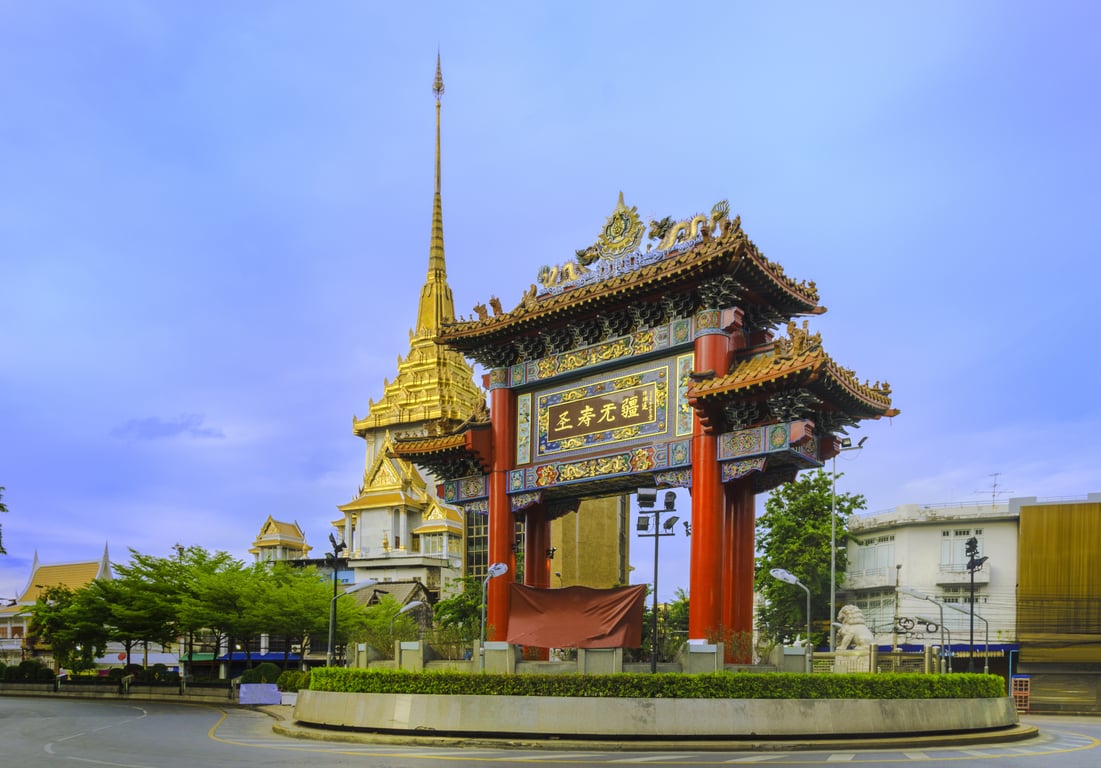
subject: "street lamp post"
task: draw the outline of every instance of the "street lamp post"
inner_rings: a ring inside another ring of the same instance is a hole
[[[330,611],[329,641],[326,666],[332,667],[334,658],[333,648],[335,640],[336,614],[336,604],[339,597],[357,592],[377,584],[376,580],[367,580],[367,581],[347,587],[342,591],[334,595],[331,600]]]
[[[480,631],[480,645],[479,652],[484,654],[486,615],[487,589],[489,581],[508,572],[508,565],[505,563],[494,563],[488,567],[487,574],[482,583],[481,618]]]
[[[676,497],[674,491],[667,491],[664,498],[664,510],[655,507],[657,489],[639,489],[637,493],[637,501],[640,511],[637,527],[639,537],[654,537],[654,581],[652,601],[651,632],[651,673],[657,673],[658,625],[658,591],[659,537],[675,535],[674,527],[679,518],[674,515],[661,524],[660,519],[661,511],[674,512]],[[653,515],[654,524],[652,533],[650,532],[649,515]]]
[[[769,571],[771,576],[781,581],[801,587],[806,593],[806,620],[807,624],[805,658],[805,670],[808,674],[812,672],[812,662],[813,644],[811,638],[811,629],[812,625],[811,614],[811,596],[809,588],[800,581],[792,574],[786,570],[781,568],[774,568]]]
[[[332,576],[333,596],[330,607],[330,614],[327,659],[327,666],[332,666],[333,656],[333,647],[335,640],[336,616],[336,598],[339,596],[337,590],[339,555],[347,546],[344,542],[337,542],[334,535],[330,531],[329,539],[333,549],[331,553],[326,553],[325,557],[332,569]]]
[[[932,603],[938,607],[940,616],[941,648],[940,672],[944,673],[946,664],[945,657],[946,652],[945,643],[944,606],[945,604],[926,594],[912,587],[906,586],[900,586],[895,588],[900,592]]]
[[[399,611],[394,614],[390,621],[389,634],[393,637],[394,624],[398,617],[425,604],[420,600],[414,600],[401,607]]]
[[[978,538],[972,535],[967,541],[965,553],[968,557],[967,569],[970,577],[970,629],[969,646],[970,652],[968,660],[968,672],[974,672],[974,631],[975,609],[975,572],[981,569],[984,563],[989,559],[985,556],[979,558],[978,549]]]
[[[837,619],[836,596],[836,554],[837,550],[836,537],[836,465],[837,453],[832,458],[831,485],[831,533],[830,556],[830,617],[831,627],[829,633],[829,648],[831,652],[835,650],[836,634],[834,623]],[[864,435],[856,446],[851,445],[851,438],[842,438],[838,453],[849,450],[861,450],[868,437]]]
[[[968,612],[954,605],[946,603],[945,606],[960,613],[971,614],[972,620],[976,618],[983,622],[985,626],[984,661],[983,670],[984,674],[989,674],[989,621],[980,615],[974,614],[972,605],[972,611]],[[973,671],[973,666],[969,663],[969,672]],[[971,653],[973,657],[974,652],[973,643]]]

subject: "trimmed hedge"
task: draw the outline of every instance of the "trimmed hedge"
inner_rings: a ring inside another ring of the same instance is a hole
[[[240,682],[244,684],[275,684],[282,672],[279,666],[271,662],[263,662],[254,668],[245,670],[240,677]]]
[[[286,670],[281,673],[276,682],[279,691],[292,692],[310,688],[311,671]]]
[[[774,673],[640,674],[589,675],[575,674],[536,675],[532,674],[512,675],[351,669],[325,667],[312,670],[309,690],[337,692],[418,694],[425,695],[489,695],[638,698],[793,699],[862,699],[1001,698],[1005,696],[1004,681],[999,676],[976,674],[929,675],[905,674],[820,674]]]
[[[53,670],[38,660],[25,660],[14,666],[8,666],[4,671],[3,682],[22,683],[54,682],[56,676]]]

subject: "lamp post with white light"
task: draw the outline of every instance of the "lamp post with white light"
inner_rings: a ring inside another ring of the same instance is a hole
[[[981,569],[984,564],[989,558],[985,556],[980,557],[978,551],[978,540],[976,536],[972,536],[967,540],[965,552],[968,557],[967,569],[970,576],[970,626],[968,672],[974,672],[974,630],[975,608],[975,572]]]
[[[811,638],[811,629],[812,625],[811,614],[811,596],[809,588],[805,585],[796,577],[785,569],[779,568],[774,568],[769,571],[771,576],[783,582],[799,586],[806,592],[806,619],[807,625],[805,655],[805,670],[808,674],[812,672],[812,662],[813,644]]]
[[[425,604],[420,600],[414,600],[402,606],[392,617],[390,623],[389,632],[392,638],[394,632],[394,623],[400,616]]]
[[[829,634],[829,648],[831,652],[835,650],[836,630],[833,624],[837,618],[836,597],[836,555],[837,551],[836,534],[836,467],[837,453],[832,458],[831,485],[831,532],[830,555],[830,618],[831,626]],[[842,438],[838,453],[845,451],[862,449],[868,438],[864,435],[854,447],[850,438]]]
[[[983,674],[989,674],[989,621],[980,615],[974,614],[972,605],[972,612],[965,611],[957,606],[946,602],[945,607],[946,607],[961,613],[970,614],[973,619],[977,618],[985,624],[985,636]],[[971,648],[971,655],[974,656],[974,647],[972,641]],[[973,671],[973,665],[969,663],[968,672]]]
[[[637,529],[639,537],[653,537],[655,542],[654,547],[654,584],[653,588],[651,626],[651,673],[657,673],[658,625],[658,589],[659,537],[675,535],[674,527],[680,517],[674,515],[666,519],[662,525],[660,521],[661,512],[675,512],[676,492],[667,491],[664,498],[664,510],[655,507],[657,493],[657,489],[638,489],[637,494],[637,502],[641,513],[637,522]],[[650,532],[650,515],[653,515],[653,531]],[[691,531],[686,522],[686,533]]]
[[[480,642],[480,653],[484,653],[484,649],[486,629],[486,608],[488,584],[490,580],[508,572],[508,564],[499,562],[493,564],[488,567],[486,576],[483,581],[482,588]]]
[[[326,666],[332,667],[334,658],[334,650],[336,623],[336,604],[339,597],[357,592],[377,584],[376,580],[369,580],[364,582],[350,586],[340,592],[335,594],[331,600],[330,609],[329,639]]]
[[[946,668],[945,655],[947,651],[945,644],[944,603],[912,587],[906,586],[898,586],[896,591],[933,603],[938,607],[940,615],[941,647],[941,653],[940,670],[943,674]]]
[[[326,553],[325,558],[332,571],[332,578],[333,596],[330,607],[329,634],[328,641],[327,666],[332,666],[336,619],[336,598],[339,596],[337,590],[339,562],[339,555],[346,547],[345,541],[337,542],[334,534],[330,532],[328,537],[333,549],[331,553]]]

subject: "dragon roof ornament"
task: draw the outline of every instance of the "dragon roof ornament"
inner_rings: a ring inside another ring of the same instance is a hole
[[[554,294],[572,288],[606,279],[664,259],[671,252],[690,247],[719,233],[729,214],[729,203],[724,199],[712,207],[710,214],[698,214],[685,220],[676,222],[670,217],[650,222],[648,239],[657,242],[657,249],[652,242],[647,245],[644,253],[639,249],[647,227],[642,222],[635,207],[626,207],[621,191],[616,206],[593,245],[577,251],[575,260],[556,266],[542,266],[536,279],[542,287],[541,294]],[[738,227],[741,221],[736,221],[734,228]]]

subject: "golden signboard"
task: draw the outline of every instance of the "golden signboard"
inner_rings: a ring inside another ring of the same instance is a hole
[[[548,406],[548,427],[551,440],[558,440],[612,430],[619,428],[646,424],[656,421],[656,382],[652,382],[638,387],[605,393],[595,396]]]
[[[653,438],[667,433],[669,387],[671,362],[664,362],[654,367],[625,373],[614,377],[577,383],[565,389],[536,394],[534,405],[536,427],[536,457],[555,455],[646,437]]]

